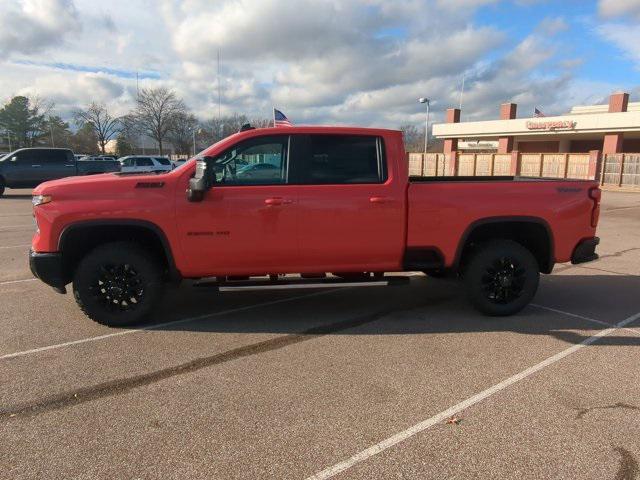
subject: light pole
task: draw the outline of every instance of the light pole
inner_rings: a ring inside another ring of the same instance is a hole
[[[426,155],[428,147],[428,137],[429,123],[430,103],[430,99],[429,99],[425,97],[422,97],[418,99],[419,103],[424,104],[426,104],[426,115],[425,130],[424,153]]]

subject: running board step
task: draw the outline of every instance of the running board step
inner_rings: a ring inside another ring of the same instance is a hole
[[[214,288],[221,292],[238,291],[271,290],[302,289],[339,288],[368,287],[402,285],[409,283],[411,277],[405,276],[386,276],[382,277],[371,277],[361,280],[354,280],[338,278],[315,279],[299,278],[287,278],[280,280],[259,279],[253,280],[231,281],[201,281],[193,285],[199,287]]]

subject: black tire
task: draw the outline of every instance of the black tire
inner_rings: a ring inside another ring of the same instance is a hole
[[[2,197],[4,193],[6,185],[5,182],[4,178],[0,177],[0,197]]]
[[[129,242],[113,242],[96,247],[81,260],[75,272],[73,280],[73,292],[77,303],[87,317],[103,325],[121,327],[140,322],[146,319],[161,299],[164,285],[160,266],[157,261],[137,244]]]
[[[510,240],[498,240],[481,245],[474,253],[467,265],[464,272],[464,280],[470,301],[475,308],[485,315],[494,316],[508,316],[519,312],[531,301],[537,290],[540,276],[538,262],[530,251],[518,243]]]

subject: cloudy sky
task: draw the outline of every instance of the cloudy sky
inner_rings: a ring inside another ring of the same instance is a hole
[[[204,119],[218,114],[217,51],[221,53],[220,84],[222,114],[237,112],[268,118],[272,104],[284,111],[295,122],[375,125],[392,127],[423,121],[423,107],[415,101],[421,96],[430,96],[436,120],[447,107],[458,105],[463,74],[466,78],[462,120],[496,118],[499,102],[517,101],[520,115],[529,115],[536,106],[548,114],[566,112],[571,105],[597,103],[616,89],[640,93],[640,0],[324,0],[0,0],[0,100],[5,101],[17,93],[52,98],[59,113],[67,117],[73,108],[93,100],[106,103],[120,114],[130,109],[136,90],[136,71],[141,86],[166,85],[176,90],[195,113]]]

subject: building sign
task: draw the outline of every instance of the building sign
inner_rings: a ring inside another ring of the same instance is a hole
[[[577,122],[575,121],[527,121],[526,125],[527,129],[532,130],[542,130],[549,131],[556,130],[575,129]]]

